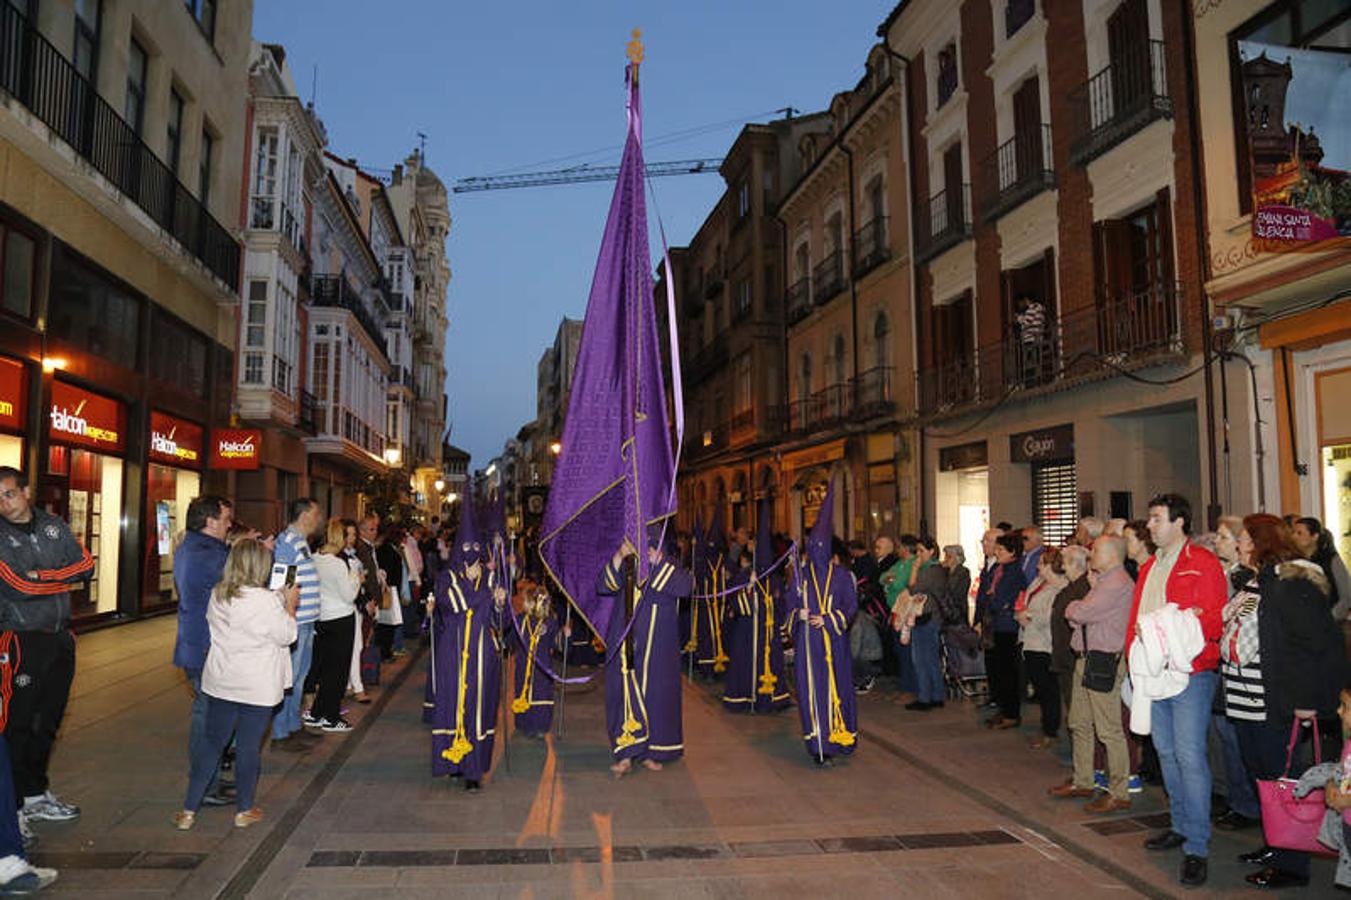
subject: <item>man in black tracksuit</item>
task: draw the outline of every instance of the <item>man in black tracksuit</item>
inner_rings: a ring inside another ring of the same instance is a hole
[[[26,475],[12,467],[0,467],[0,699],[3,703],[4,733],[11,748],[13,773],[23,819],[61,821],[79,817],[79,808],[56,798],[49,789],[47,764],[66,708],[75,669],[75,642],[69,628],[71,611],[70,586],[90,580],[95,563],[62,519],[32,506]]]

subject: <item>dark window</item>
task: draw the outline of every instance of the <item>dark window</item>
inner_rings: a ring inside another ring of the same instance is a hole
[[[1036,10],[1035,0],[1006,0],[1005,11],[1006,38],[1011,37],[1025,24],[1032,18]]]
[[[74,49],[73,60],[75,67],[92,86],[97,83],[97,58],[99,46],[100,12],[101,0],[76,0],[75,6]]]
[[[751,211],[751,196],[750,187],[748,179],[743,179],[738,186],[738,214],[739,218],[744,218],[750,215]]]
[[[1252,155],[1260,149],[1249,144],[1251,139],[1258,136],[1249,134],[1249,125],[1265,125],[1249,106],[1245,83],[1244,61],[1240,54],[1238,44],[1246,41],[1305,49],[1318,49],[1351,52],[1351,0],[1278,0],[1230,34],[1230,71],[1237,168],[1237,184],[1240,212],[1247,213],[1252,211]],[[1286,122],[1276,122],[1273,130],[1284,135]],[[1271,57],[1273,62],[1284,62],[1284,58]]]
[[[203,208],[208,208],[211,183],[212,160],[214,148],[214,139],[209,131],[203,129],[199,154],[198,199]]]
[[[59,244],[52,263],[50,312],[48,318],[48,336],[126,369],[138,369],[138,343],[140,332],[141,299],[127,288]]]
[[[951,43],[938,52],[937,107],[943,106],[957,90],[959,81],[957,63],[957,51],[955,43]]]
[[[130,43],[128,63],[124,117],[137,136],[141,136],[144,120],[148,56],[143,47],[133,38]]]
[[[3,267],[3,280],[0,284],[0,310],[25,319],[32,317],[32,304],[36,245],[33,237],[6,224],[0,224],[0,263]]]
[[[153,378],[177,387],[199,397],[206,397],[208,340],[193,328],[162,309],[154,308],[150,349],[150,371]]]
[[[216,17],[217,0],[185,0],[185,5],[190,14],[196,19],[202,31],[209,40],[213,40]]]
[[[181,151],[182,125],[184,106],[184,100],[176,90],[171,89],[166,141],[167,161],[169,167],[174,176],[178,176]]]

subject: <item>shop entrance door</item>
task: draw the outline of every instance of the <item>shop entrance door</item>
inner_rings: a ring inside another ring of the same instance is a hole
[[[118,458],[75,448],[54,445],[49,448],[46,477],[40,480],[36,498],[37,505],[67,522],[76,538],[87,548],[95,563],[94,576],[88,584],[74,587],[71,592],[73,619],[118,611],[118,566],[120,545],[123,478],[123,461]]]

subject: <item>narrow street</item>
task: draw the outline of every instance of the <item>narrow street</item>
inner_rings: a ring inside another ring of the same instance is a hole
[[[478,796],[427,776],[427,735],[420,721],[423,656],[388,670],[372,705],[350,710],[358,729],[299,757],[266,752],[259,804],[268,816],[261,826],[236,832],[228,810],[205,809],[193,832],[176,833],[169,822],[184,790],[188,692],[169,660],[175,620],[161,618],[80,637],[77,684],[54,762],[54,786],[84,807],[82,819],[68,825],[42,823],[38,863],[61,869],[53,897],[353,897],[378,895],[405,897],[751,897],[768,896],[896,897],[1175,896],[1174,855],[1148,855],[1139,844],[1163,808],[1155,788],[1129,814],[1104,821],[1044,798],[1044,788],[1065,775],[1054,756],[1025,749],[1026,736],[981,730],[972,706],[959,702],[925,716],[905,712],[883,692],[860,697],[863,737],[856,757],[822,773],[811,767],[795,738],[796,716],[746,718],[727,715],[704,685],[685,688],[686,759],[659,773],[640,772],[616,783],[608,773],[598,691],[586,686],[569,692],[563,741],[512,741],[509,772],[500,751],[494,772]],[[1213,844],[1211,881],[1202,896],[1240,896],[1243,870],[1232,858],[1252,841],[1219,833]],[[1331,896],[1331,863],[1319,861],[1306,896]]]

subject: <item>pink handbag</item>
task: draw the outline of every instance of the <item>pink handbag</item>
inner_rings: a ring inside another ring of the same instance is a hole
[[[1324,801],[1324,791],[1320,787],[1302,798],[1294,796],[1298,780],[1289,777],[1294,749],[1298,740],[1301,719],[1295,718],[1287,751],[1287,761],[1283,775],[1276,779],[1257,781],[1265,841],[1269,847],[1328,855],[1337,854],[1316,840],[1327,810]],[[1317,725],[1315,721],[1311,725],[1313,732],[1315,766],[1321,761],[1321,749]]]

